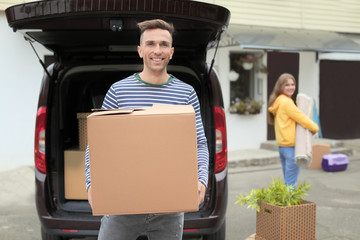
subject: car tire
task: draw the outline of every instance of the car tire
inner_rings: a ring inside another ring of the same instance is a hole
[[[217,232],[213,233],[214,234],[204,236],[203,240],[225,240],[226,234],[226,225],[225,221],[224,221],[220,228]]]
[[[41,229],[41,234],[42,240],[66,240],[67,238],[62,237],[62,236],[50,234],[46,232],[42,227]]]

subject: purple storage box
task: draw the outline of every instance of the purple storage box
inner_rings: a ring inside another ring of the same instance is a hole
[[[349,160],[347,156],[344,154],[327,154],[322,157],[322,166],[323,170],[331,172],[342,171],[346,170],[348,163],[349,165]]]

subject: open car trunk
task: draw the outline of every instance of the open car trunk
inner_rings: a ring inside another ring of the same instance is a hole
[[[82,144],[86,135],[81,134],[81,129],[86,118],[86,114],[90,113],[92,109],[100,108],[105,95],[111,84],[142,70],[142,63],[126,64],[102,64],[98,64],[73,66],[73,67],[59,72],[58,79],[56,82],[54,98],[49,101],[49,108],[52,109],[49,119],[58,131],[49,133],[51,141],[48,158],[48,170],[52,180],[49,186],[49,193],[54,196],[54,200],[51,204],[57,214],[68,215],[75,213],[80,213],[85,215],[91,215],[91,210],[90,206],[87,202],[87,197],[85,188],[84,165],[84,160],[86,145]],[[213,150],[214,134],[207,125],[212,124],[207,116],[212,115],[212,109],[207,98],[209,94],[206,89],[210,89],[210,83],[207,83],[207,88],[201,88],[201,75],[198,75],[192,68],[181,65],[172,65],[168,67],[168,72],[187,83],[193,86],[197,93],[201,106],[202,116],[208,140],[209,148]],[[211,202],[206,201],[200,208],[199,212],[186,214],[185,219],[190,215],[210,215]],[[213,177],[210,173],[207,194],[216,194],[212,189],[212,183]],[[212,164],[215,159],[210,159],[210,167],[209,171],[213,173]],[[206,197],[206,199],[217,199],[215,198]],[[50,159],[57,159],[55,162]]]

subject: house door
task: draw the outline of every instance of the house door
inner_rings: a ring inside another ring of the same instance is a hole
[[[319,111],[320,121],[323,138],[340,139],[347,139],[360,138],[360,89],[360,61],[344,61],[322,60],[320,63],[320,88]]]
[[[295,77],[296,81],[296,85],[298,86],[299,64],[299,53],[275,52],[268,52],[267,57],[268,72],[267,87],[267,97],[268,99],[278,78],[282,73],[290,73]],[[274,126],[268,124],[267,131],[267,140],[271,140],[275,139]],[[297,91],[297,87],[294,94],[293,99],[296,99]]]

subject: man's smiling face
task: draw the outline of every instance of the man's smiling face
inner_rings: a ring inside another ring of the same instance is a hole
[[[140,46],[138,46],[138,52],[140,57],[143,58],[144,66],[144,70],[148,70],[159,73],[165,71],[168,64],[174,52],[174,48],[172,46],[172,39],[171,35],[167,30],[159,29],[151,29],[145,31],[142,35],[141,39]]]

